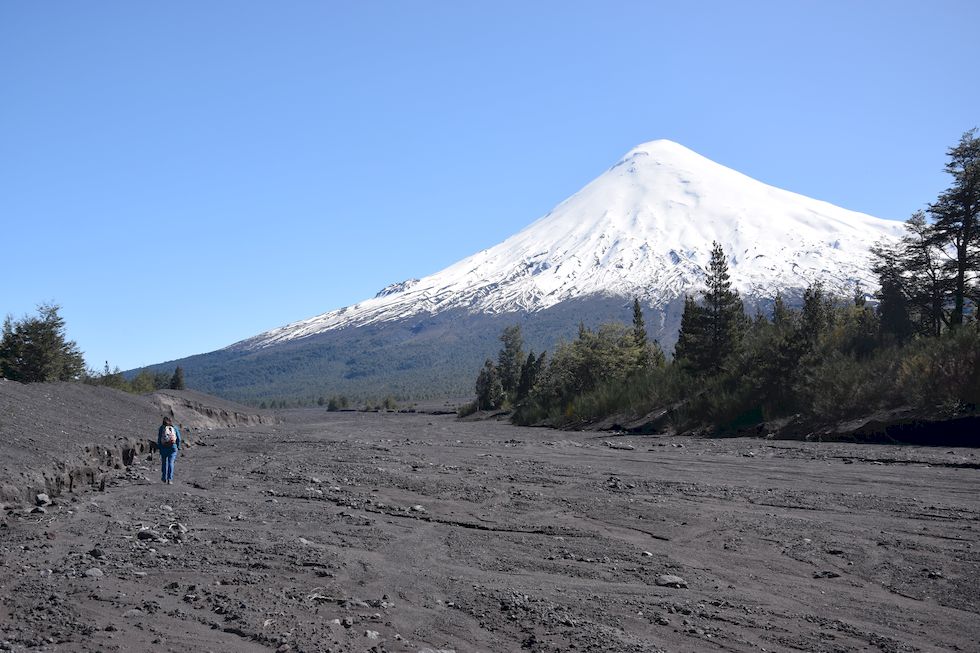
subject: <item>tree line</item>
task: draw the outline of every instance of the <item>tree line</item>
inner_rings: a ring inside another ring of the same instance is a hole
[[[906,235],[894,244],[877,244],[871,251],[879,284],[873,308],[859,287],[851,298],[830,296],[818,282],[805,289],[799,306],[793,307],[777,293],[768,314],[747,315],[740,294],[732,288],[723,247],[714,242],[703,292],[686,298],[673,359],[667,362],[657,342],[647,343],[640,302],[634,298],[632,327],[613,322],[591,329],[581,326],[576,340],[559,343],[552,355],[523,353],[519,325],[505,329],[497,361],[487,359],[476,381],[476,401],[460,412],[511,408],[514,423],[574,426],[618,414],[664,419],[677,429],[724,432],[795,420],[820,424],[899,407],[913,407],[950,415],[973,411],[980,402],[980,322],[976,319],[980,294],[980,140],[972,129],[947,151],[951,186],[923,211],[906,221]]]
[[[90,370],[86,372],[81,380],[88,384],[105,386],[136,394],[142,394],[163,389],[184,390],[186,386],[183,368],[177,365],[172,373],[159,370],[155,372],[144,368],[131,378],[127,378],[117,366],[111,372],[107,361],[102,372],[96,373]]]
[[[125,377],[118,367],[111,371],[107,361],[102,374],[86,368],[84,358],[75,341],[68,339],[64,318],[59,314],[60,306],[52,303],[39,304],[36,316],[26,316],[16,321],[10,314],[5,318],[0,339],[0,378],[26,383],[65,381],[80,381],[94,385],[103,385],[134,393],[144,393],[162,389],[185,389],[184,370],[178,365],[172,373],[142,370],[129,380]]]

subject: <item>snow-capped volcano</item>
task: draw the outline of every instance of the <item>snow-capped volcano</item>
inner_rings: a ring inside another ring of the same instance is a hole
[[[765,184],[709,160],[676,143],[659,139],[636,147],[591,183],[514,236],[428,277],[392,284],[367,301],[274,329],[235,346],[259,348],[327,331],[459,309],[480,313],[535,312],[568,300],[594,295],[637,297],[654,307],[701,288],[713,241],[720,243],[727,255],[732,283],[745,297],[772,297],[777,290],[795,290],[820,280],[829,291],[850,294],[858,283],[868,290],[876,286],[869,264],[869,247],[877,241],[900,236],[902,224],[858,213]]]

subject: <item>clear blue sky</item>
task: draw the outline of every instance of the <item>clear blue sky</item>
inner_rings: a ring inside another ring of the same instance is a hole
[[[43,301],[57,302],[89,365],[130,368],[217,349],[261,331],[357,302],[392,282],[423,276],[502,240],[539,217],[644,141],[666,137],[762,181],[880,217],[903,220],[947,187],[944,152],[979,121],[980,2],[964,1],[582,2],[296,1],[41,2],[9,0],[0,4],[0,312],[22,317]]]

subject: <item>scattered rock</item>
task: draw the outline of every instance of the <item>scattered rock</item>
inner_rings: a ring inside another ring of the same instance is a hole
[[[381,637],[378,631],[366,630],[364,636],[368,639],[373,640],[377,640]]]
[[[160,536],[154,532],[150,530],[142,530],[137,533],[137,538],[140,540],[155,540]]]
[[[98,559],[102,559],[105,557],[104,552],[100,549],[96,547],[87,552],[91,557]]]
[[[51,505],[51,501],[49,497],[46,493],[40,493],[36,495],[35,501],[37,506],[46,506]]]
[[[840,577],[840,574],[833,571],[824,570],[822,571],[814,572],[813,578],[817,579],[824,578],[835,578]]]
[[[84,572],[85,576],[92,578],[101,578],[104,576],[104,572],[98,567],[94,567],[89,569]]]
[[[623,450],[635,450],[634,445],[627,443],[617,443],[606,441],[603,443],[608,447],[612,449]]]
[[[415,512],[424,513],[426,512],[426,509],[421,505],[412,505],[411,510]]]
[[[688,584],[687,581],[677,575],[664,574],[657,577],[656,582],[657,586],[676,588],[687,588]]]

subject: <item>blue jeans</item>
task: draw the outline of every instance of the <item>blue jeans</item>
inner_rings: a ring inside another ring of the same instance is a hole
[[[175,462],[178,454],[177,450],[173,450],[169,455],[161,452],[161,479],[163,482],[172,480],[174,471]]]

